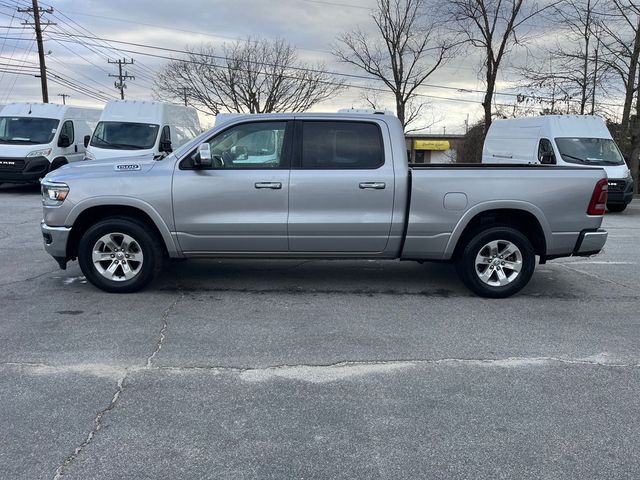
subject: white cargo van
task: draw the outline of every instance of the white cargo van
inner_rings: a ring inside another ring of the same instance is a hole
[[[107,103],[92,137],[85,139],[87,146],[85,157],[86,160],[140,156],[158,158],[171,152],[196,136],[201,132],[197,112],[194,108],[161,102],[114,100]]]
[[[92,132],[100,116],[101,111],[97,109],[54,104],[30,103],[15,103],[4,106],[0,112],[0,183],[26,183],[37,182],[50,171],[70,162],[82,160],[84,153],[83,137]]]
[[[484,142],[482,163],[499,163],[512,164],[517,163],[562,165],[590,167],[601,167],[606,171],[609,183],[609,189],[607,207],[610,211],[623,211],[633,198],[634,185],[631,174],[619,149],[615,143],[604,121],[597,116],[557,115],[496,120],[491,125]]]

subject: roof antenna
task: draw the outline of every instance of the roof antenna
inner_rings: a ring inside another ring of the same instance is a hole
[[[29,111],[28,113],[29,115],[32,114],[32,110],[30,102],[29,105]]]

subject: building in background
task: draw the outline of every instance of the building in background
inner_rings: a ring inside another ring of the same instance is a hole
[[[419,164],[432,163],[455,163],[462,160],[459,156],[459,151],[461,153],[465,135],[457,134],[439,134],[407,133],[405,137],[409,159],[409,163]]]

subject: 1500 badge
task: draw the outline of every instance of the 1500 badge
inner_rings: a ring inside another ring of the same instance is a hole
[[[140,170],[141,168],[139,164],[117,164],[119,165],[115,165],[115,170],[120,171],[133,171]]]

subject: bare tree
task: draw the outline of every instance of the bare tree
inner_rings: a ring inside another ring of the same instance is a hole
[[[602,15],[607,20],[603,22],[603,28],[607,36],[607,40],[603,42],[606,55],[603,59],[608,67],[617,74],[623,86],[624,98],[622,117],[617,141],[624,153],[636,185],[636,191],[640,190],[639,186],[640,154],[640,0],[611,0]],[[631,114],[635,98],[635,116]]]
[[[378,0],[377,7],[372,16],[376,29],[375,36],[368,35],[360,28],[340,36],[333,53],[340,61],[350,64],[382,81],[394,96],[396,113],[404,128],[419,118],[426,108],[426,102],[420,101],[417,89],[442,65],[451,57],[453,45],[438,31],[436,17],[426,18],[427,0]],[[373,98],[369,103],[377,101]]]
[[[548,3],[542,7],[530,0],[464,0],[448,0],[448,4],[451,18],[464,34],[468,43],[475,48],[481,49],[483,53],[483,64],[486,89],[483,101],[485,131],[489,129],[492,119],[492,102],[499,70],[506,56],[513,47],[520,43],[519,32],[524,25],[541,12],[553,6],[556,3]]]
[[[617,73],[623,85],[624,98],[621,126],[623,131],[628,129],[634,98],[638,84],[637,79],[640,56],[640,1],[634,0],[610,0],[606,9],[606,13],[602,14],[605,19],[602,23],[603,29],[608,38],[602,43],[607,56],[602,60],[611,70]]]
[[[596,113],[596,98],[602,91],[609,72],[602,61],[602,28],[600,24],[599,11],[605,0],[565,0],[548,11],[545,20],[556,27],[559,37],[553,46],[544,49],[540,55],[544,60],[532,57],[521,70],[529,88],[533,89],[540,96],[551,96],[552,111],[557,109],[556,98],[567,99],[570,107],[566,113],[589,114]]]
[[[311,66],[298,61],[295,48],[282,40],[249,39],[223,44],[219,49],[210,44],[203,44],[197,47],[187,47],[188,53],[185,59],[170,61],[160,72],[155,84],[157,96],[169,95],[174,98],[182,99],[208,113],[231,112],[262,113],[293,111],[306,111],[316,104],[331,98],[342,88],[342,82],[327,74],[323,65]]]

